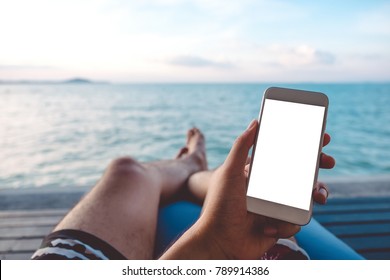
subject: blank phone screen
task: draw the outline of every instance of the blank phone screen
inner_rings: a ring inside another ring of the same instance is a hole
[[[265,99],[260,127],[256,145],[255,155],[253,159],[247,195],[256,198],[290,206],[305,210],[310,210],[311,197],[314,180],[316,172],[318,152],[321,139],[323,119],[325,112],[325,107],[321,106],[282,101],[269,99]]]

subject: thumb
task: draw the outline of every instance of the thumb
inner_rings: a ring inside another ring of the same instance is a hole
[[[231,174],[233,174],[237,172],[241,173],[244,169],[246,163],[249,150],[253,146],[255,139],[258,124],[257,120],[253,120],[245,131],[238,137],[234,143],[232,148],[224,164],[227,171]]]

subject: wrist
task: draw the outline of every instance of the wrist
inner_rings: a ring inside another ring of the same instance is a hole
[[[213,237],[213,235],[210,231],[208,226],[203,223],[200,218],[196,223],[181,236],[163,255],[160,259],[197,259],[202,260],[211,259],[226,259],[227,257],[223,251]]]

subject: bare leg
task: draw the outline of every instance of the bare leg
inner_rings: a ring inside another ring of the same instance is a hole
[[[204,201],[206,197],[212,177],[214,170],[205,170],[196,173],[191,176],[188,180],[188,189],[191,194],[198,202],[202,204]]]
[[[206,198],[209,187],[211,184],[212,177],[214,173],[214,171],[219,168],[217,167],[216,169],[210,170],[204,170],[196,173],[190,176],[187,186],[191,196],[195,198],[197,202],[203,204],[203,203]],[[251,159],[249,156],[247,159],[247,163],[249,164]]]
[[[168,199],[178,191],[186,182],[190,175],[201,170],[207,169],[204,138],[199,129],[192,129],[188,132],[186,152],[176,159],[145,164],[141,164],[131,158],[121,158],[112,162],[99,182],[65,217],[54,230],[69,229],[76,229],[90,233],[108,242],[126,257],[130,259],[151,259],[153,254],[158,208],[160,200]]]

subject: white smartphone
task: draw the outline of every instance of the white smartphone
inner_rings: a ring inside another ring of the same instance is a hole
[[[263,96],[259,118],[259,126],[252,154],[248,183],[247,196],[247,209],[251,212],[300,225],[306,224],[310,221],[312,210],[312,197],[313,189],[317,180],[320,157],[325,129],[328,106],[328,97],[323,93],[273,87],[266,90]]]

